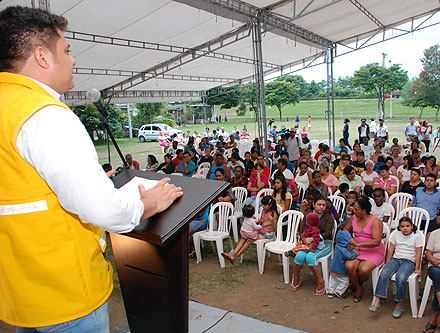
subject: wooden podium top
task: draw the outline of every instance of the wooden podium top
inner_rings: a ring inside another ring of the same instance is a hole
[[[166,177],[171,179],[170,183],[183,188],[184,195],[173,203],[168,209],[161,213],[142,221],[134,230],[124,235],[146,241],[158,245],[163,245],[187,223],[193,219],[201,210],[206,208],[217,196],[229,186],[229,183],[222,181],[210,180],[180,176],[165,175],[152,172],[132,170],[124,170],[122,173],[115,177],[114,182],[116,188],[120,188],[135,176],[155,180],[159,180]]]

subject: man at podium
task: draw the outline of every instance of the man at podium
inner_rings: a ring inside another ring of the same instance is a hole
[[[75,64],[67,42],[63,35],[68,23],[65,18],[41,10],[16,6],[7,8],[0,12],[0,143],[0,231],[0,320],[17,327],[18,332],[31,332],[34,327],[42,327],[46,330],[69,332],[109,332],[107,300],[113,288],[111,264],[103,256],[105,245],[105,231],[129,232],[143,220],[168,208],[175,199],[183,195],[181,188],[171,185],[165,186],[169,179],[163,179],[154,187],[147,191],[140,185],[140,199],[127,199],[118,192],[99,164],[94,146],[81,122],[67,106],[59,101],[59,96],[73,87],[72,68]]]

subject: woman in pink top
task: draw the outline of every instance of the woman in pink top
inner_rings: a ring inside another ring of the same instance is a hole
[[[375,182],[374,187],[375,188],[379,187],[384,189],[388,194],[390,196],[395,193],[397,192],[397,182],[395,178],[391,178],[390,175],[389,168],[387,165],[383,165],[379,167],[380,175],[380,177],[376,178]]]
[[[385,253],[385,247],[382,242],[383,224],[377,217],[371,214],[371,203],[367,197],[361,196],[357,201],[354,206],[355,215],[350,219],[345,230],[355,235],[350,241],[351,245],[359,248],[359,255],[355,260],[346,260],[346,269],[351,283],[354,289],[353,298],[353,302],[357,303],[361,300],[363,292],[362,284],[370,277],[372,270],[383,262]]]
[[[323,183],[327,185],[327,187],[331,189],[332,193],[333,193],[337,190],[338,190],[339,185],[339,181],[338,180],[334,175],[329,172],[330,171],[330,167],[328,163],[326,162],[322,162],[319,166],[319,170],[321,174],[321,178]]]

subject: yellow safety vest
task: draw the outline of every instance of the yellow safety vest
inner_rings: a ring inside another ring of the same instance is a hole
[[[56,105],[69,109],[66,105],[52,98],[45,90],[32,80],[22,75],[2,72],[0,76],[0,277],[0,320],[15,326],[33,327],[53,325],[82,317],[90,313],[102,305],[108,298],[113,288],[112,267],[104,257],[99,242],[103,234],[102,230],[90,224],[83,224],[77,215],[68,212],[61,207],[55,194],[37,172],[19,153],[16,143],[17,136],[22,126],[31,116],[44,107],[50,105]]]

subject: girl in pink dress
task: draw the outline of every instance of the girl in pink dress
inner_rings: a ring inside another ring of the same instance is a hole
[[[346,260],[346,269],[352,286],[353,296],[353,302],[357,303],[361,300],[363,292],[362,284],[369,278],[373,269],[382,263],[385,255],[385,247],[382,242],[383,224],[377,217],[371,214],[371,204],[368,198],[361,195],[354,205],[354,211],[355,215],[348,222],[345,230],[355,235],[350,241],[351,246],[359,248],[359,255],[355,260]]]

